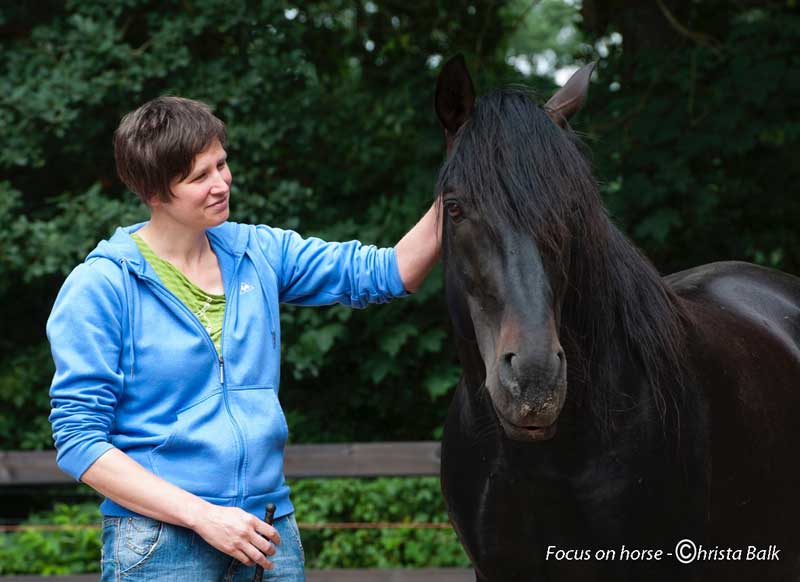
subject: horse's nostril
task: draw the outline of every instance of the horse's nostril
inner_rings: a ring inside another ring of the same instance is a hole
[[[558,358],[561,362],[563,362],[565,357],[564,352],[562,349],[559,349],[556,354]]]
[[[516,354],[512,353],[506,353],[504,357],[507,364],[513,369],[514,365],[514,361],[517,357]]]
[[[500,368],[501,377],[504,382],[512,382],[516,376],[515,364],[518,362],[516,353],[508,352],[502,355],[502,358]]]

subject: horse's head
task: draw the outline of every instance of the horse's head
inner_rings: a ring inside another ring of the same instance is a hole
[[[448,305],[455,328],[462,341],[474,341],[483,363],[485,385],[506,436],[517,441],[538,441],[552,438],[567,395],[567,361],[559,336],[562,297],[566,291],[570,241],[582,184],[575,184],[575,164],[584,164],[580,176],[590,176],[584,159],[564,130],[568,118],[579,109],[585,98],[592,66],[584,67],[541,109],[521,90],[501,90],[475,101],[474,86],[461,56],[446,63],[437,82],[435,108],[445,130],[449,156],[441,170],[438,188],[442,194],[444,218],[443,251]]]

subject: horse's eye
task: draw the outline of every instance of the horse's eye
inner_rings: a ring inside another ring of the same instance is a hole
[[[463,212],[461,206],[457,202],[453,201],[445,201],[445,207],[447,214],[456,222],[460,222],[463,218]]]

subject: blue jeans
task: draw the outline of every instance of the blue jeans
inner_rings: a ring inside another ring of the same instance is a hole
[[[248,567],[211,546],[191,530],[145,517],[105,517],[103,521],[102,546],[102,582],[139,581],[179,582],[187,581],[252,582],[256,566]],[[303,550],[297,525],[293,513],[275,520],[274,525],[281,537],[281,543],[276,548],[276,553],[268,559],[274,564],[273,569],[264,571],[263,581],[296,582],[305,582]]]

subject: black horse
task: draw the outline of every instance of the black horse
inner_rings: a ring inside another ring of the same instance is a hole
[[[590,167],[566,121],[584,102],[592,66],[583,68],[542,108],[522,88],[496,90],[476,102],[472,82],[461,57],[446,63],[437,83],[436,110],[445,130],[449,153],[438,182],[444,205],[443,251],[447,300],[463,372],[446,421],[442,450],[442,489],[453,524],[473,564],[479,581],[782,581],[800,579],[800,278],[743,262],[716,262],[661,278],[653,266],[610,221],[600,201]]]

